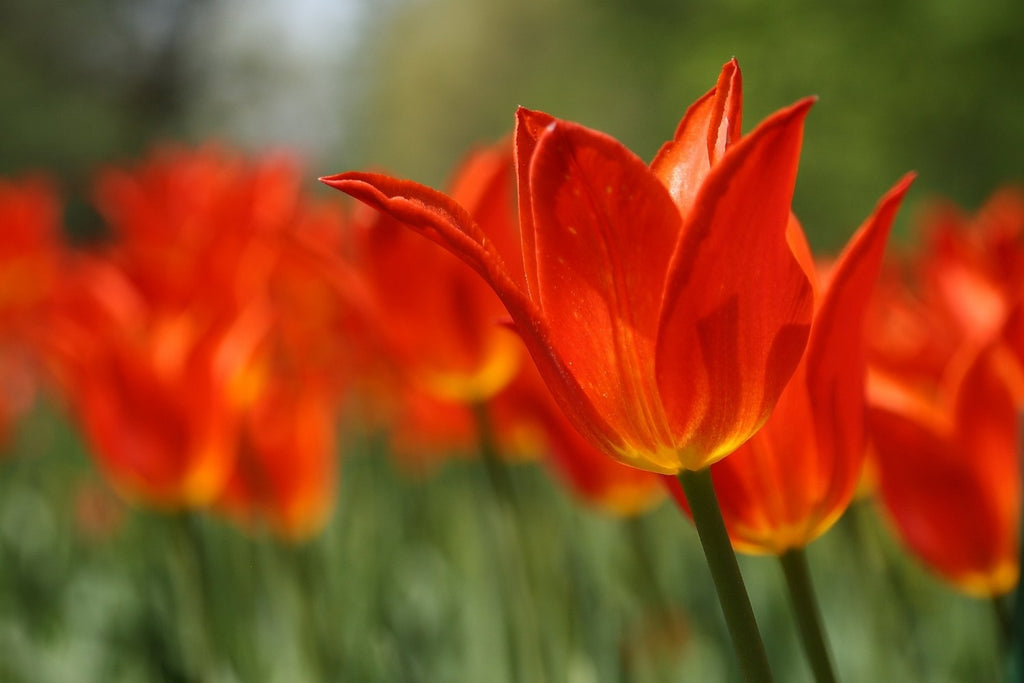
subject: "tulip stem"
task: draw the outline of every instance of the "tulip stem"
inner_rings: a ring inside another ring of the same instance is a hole
[[[494,555],[496,559],[504,593],[505,605],[511,616],[505,632],[510,655],[514,657],[512,673],[514,680],[546,681],[542,649],[537,640],[539,621],[535,611],[534,597],[528,574],[526,545],[515,488],[499,449],[486,404],[479,401],[472,406],[478,434],[480,457],[495,497],[488,506],[492,511],[492,526],[489,533],[495,545]]]
[[[698,471],[683,470],[678,476],[690,506],[694,522],[716,589],[719,600],[743,677],[749,683],[765,683],[773,680],[765,650],[742,576],[721,513],[708,467]]]
[[[803,548],[793,548],[778,557],[781,564],[805,653],[817,683],[836,683],[837,679],[829,651],[818,605],[815,596],[805,552]]]

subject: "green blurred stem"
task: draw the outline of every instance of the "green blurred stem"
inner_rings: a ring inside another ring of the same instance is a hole
[[[709,468],[696,471],[683,471],[678,476],[689,503],[694,521],[716,589],[719,600],[743,677],[749,683],[765,683],[773,680],[766,653],[737,561],[720,511]]]
[[[520,506],[506,464],[502,459],[486,402],[476,402],[472,407],[477,430],[479,454],[495,497],[492,502],[493,516],[492,540],[496,545],[495,556],[498,560],[506,606],[510,610],[511,621],[506,632],[510,653],[518,653],[518,660],[513,662],[513,680],[527,680],[542,683],[547,679],[544,670],[542,648],[537,638],[541,631],[535,609],[533,594],[526,568],[527,557]]]
[[[175,560],[172,567],[172,577],[176,590],[176,611],[179,629],[179,639],[183,649],[182,656],[185,669],[191,674],[203,680],[212,675],[214,668],[214,658],[213,627],[214,621],[209,572],[205,563],[206,553],[199,519],[194,511],[179,512],[171,518],[176,539]]]
[[[995,619],[1001,640],[1000,641],[1001,648],[1006,648],[1012,640],[1014,625],[1014,618],[1011,606],[1005,596],[992,596],[990,602],[992,606],[994,619]]]
[[[817,683],[836,683],[837,679],[829,651],[818,605],[815,596],[805,552],[803,548],[794,548],[779,556],[781,564],[805,653]]]
[[[482,402],[476,402],[472,406],[477,432],[479,454],[484,466],[489,481],[502,506],[506,506],[510,508],[513,515],[518,515],[518,506],[515,496],[515,492],[498,448],[486,403]]]

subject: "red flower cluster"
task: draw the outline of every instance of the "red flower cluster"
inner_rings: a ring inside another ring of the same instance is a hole
[[[342,221],[337,206],[315,205],[300,191],[301,175],[289,159],[274,157],[252,162],[213,146],[195,152],[164,148],[135,168],[110,168],[98,174],[94,200],[111,235],[99,249],[71,254],[47,306],[46,355],[58,387],[107,477],[123,495],[163,507],[213,507],[249,524],[263,522],[281,534],[298,538],[320,527],[330,509],[335,483],[335,409],[345,387],[343,339],[350,309],[333,273]]]
[[[382,175],[350,172],[323,179],[445,247],[482,275],[503,303],[553,396],[573,425],[594,447],[624,463],[659,474],[700,469],[720,461],[713,471],[734,541],[744,549],[778,553],[811,542],[835,521],[849,502],[859,477],[865,447],[861,320],[880,264],[889,228],[910,179],[895,187],[852,241],[829,284],[814,300],[818,277],[801,228],[789,210],[808,99],[776,113],[743,137],[740,128],[742,88],[736,61],[724,66],[716,86],[687,110],[675,134],[648,166],[613,139],[581,126],[525,109],[517,113],[514,147],[519,193],[520,239],[513,241],[460,197]],[[756,437],[774,409],[778,413]]]
[[[314,202],[303,190],[298,166],[282,155],[251,159],[217,146],[194,150],[165,147],[134,167],[110,167],[97,174],[93,198],[108,235],[95,246],[71,249],[61,237],[60,203],[47,184],[37,180],[0,184],[0,218],[6,231],[0,266],[0,430],[27,408],[35,386],[34,363],[44,366],[109,482],[126,498],[166,509],[194,508],[218,511],[248,527],[265,526],[286,537],[300,538],[319,530],[330,512],[337,479],[337,429],[343,401],[357,391],[367,418],[393,432],[396,453],[408,464],[424,465],[424,456],[475,450],[479,436],[473,413],[485,410],[503,452],[514,458],[556,450],[561,472],[574,473],[588,497],[618,512],[638,512],[663,495],[655,476],[644,473],[605,478],[604,472],[619,469],[575,436],[531,372],[520,339],[501,322],[506,316],[499,300],[469,268],[375,211],[346,211],[338,202]],[[510,244],[516,235],[510,145],[505,144],[473,154],[456,177],[452,192]]]
[[[420,471],[454,452],[475,452],[481,438],[492,438],[507,458],[547,455],[552,467],[580,496],[617,513],[641,512],[663,496],[664,475],[710,468],[730,537],[740,550],[778,554],[805,546],[829,528],[847,507],[865,471],[907,545],[944,575],[970,592],[992,596],[1016,585],[1021,497],[1018,414],[1024,394],[1024,196],[1011,190],[997,196],[974,218],[945,207],[927,218],[925,248],[878,274],[891,224],[911,180],[906,177],[888,192],[825,275],[821,275],[790,207],[809,99],[781,110],[741,135],[741,74],[734,60],[725,65],[714,88],[692,105],[650,166],[607,135],[536,111],[518,110],[512,139],[471,153],[455,174],[448,194],[382,174],[350,172],[322,179],[377,210],[310,200],[294,163],[280,156],[249,160],[219,148],[159,150],[138,166],[99,173],[93,198],[110,236],[98,248],[70,250],[59,237],[59,203],[46,185],[34,180],[0,183],[0,219],[6,231],[0,254],[0,434],[26,404],[34,382],[22,358],[32,350],[44,362],[109,480],[126,496],[166,508],[202,507],[297,538],[317,530],[330,512],[336,478],[336,425],[343,401],[355,391],[367,423],[388,429],[401,462]],[[669,488],[686,503],[673,477]]]

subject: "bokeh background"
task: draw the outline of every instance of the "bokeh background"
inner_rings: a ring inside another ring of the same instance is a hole
[[[312,192],[318,175],[371,166],[440,187],[470,147],[508,135],[517,104],[606,131],[649,160],[691,102],[711,87],[723,62],[738,57],[745,81],[745,131],[767,114],[809,93],[820,97],[808,121],[795,207],[817,251],[837,250],[886,188],[908,169],[920,174],[896,229],[903,240],[917,209],[938,194],[971,210],[1003,183],[1024,178],[1024,4],[1013,0],[869,0],[861,2],[656,0],[265,0],[5,0],[0,12],[0,175],[40,170],[57,177],[67,204],[68,229],[87,237],[96,225],[86,200],[92,173],[100,165],[137,159],[157,142],[221,140],[249,150],[292,148],[305,160]],[[475,463],[457,462],[423,482],[396,473],[378,442],[354,429],[342,445],[344,462],[336,512],[324,533],[299,547],[249,534],[200,515],[165,516],[123,505],[94,473],[80,438],[55,405],[42,401],[18,431],[0,465],[0,681],[604,681],[733,680],[737,676],[694,532],[670,505],[628,523],[581,507],[533,466],[512,471],[518,513],[479,493],[487,480]],[[951,594],[920,567],[903,559],[874,510],[857,505],[835,531],[809,549],[840,669],[846,680],[995,681],[999,657],[989,605]],[[780,680],[808,680],[774,563],[753,558],[742,562]],[[522,552],[495,562],[494,518],[517,529]]]

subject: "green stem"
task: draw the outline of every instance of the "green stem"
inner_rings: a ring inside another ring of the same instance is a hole
[[[805,552],[803,548],[794,548],[779,556],[804,649],[816,681],[820,683],[836,683],[837,679],[829,651],[819,609],[815,596]]]
[[[993,596],[989,599],[992,606],[994,619],[996,623],[1000,638],[1000,651],[1006,651],[1012,641],[1013,633],[1013,626],[1014,618],[1012,613],[1012,609],[1005,596]]]
[[[502,459],[486,404],[481,402],[472,405],[478,434],[480,456],[494,496],[489,506],[493,512],[490,534],[496,546],[494,556],[498,561],[505,602],[511,617],[507,626],[506,635],[510,654],[514,654],[518,657],[513,663],[513,680],[529,680],[541,683],[547,679],[544,669],[542,648],[537,639],[539,620],[535,611],[534,597],[527,570],[527,553],[520,516],[521,510],[506,464]]]
[[[717,593],[744,680],[750,683],[766,683],[772,681],[772,674],[746,589],[721,513],[713,486],[709,467],[698,471],[683,470],[678,476],[686,495]]]

